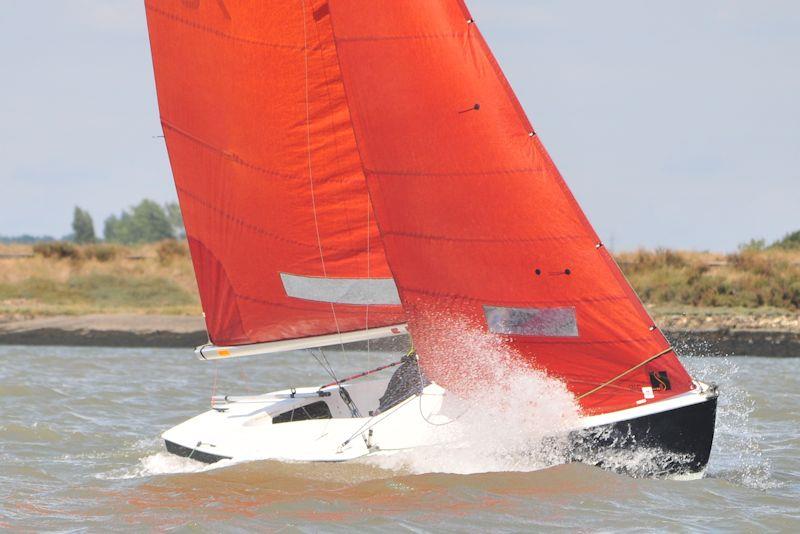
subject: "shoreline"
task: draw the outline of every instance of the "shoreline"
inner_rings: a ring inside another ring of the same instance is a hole
[[[195,316],[112,314],[104,315],[96,314],[80,316],[58,316],[0,322],[0,345],[37,345],[150,348],[180,348],[191,350],[208,341],[202,318]],[[770,322],[765,328],[745,319],[737,321],[728,315],[718,318],[711,315],[701,320],[687,320],[685,316],[660,318],[664,333],[683,355],[742,355],[772,357],[800,357],[800,329],[791,324]],[[406,350],[408,343],[405,335],[371,342],[371,347],[376,350]],[[366,343],[348,345],[351,350],[364,350]],[[745,328],[735,328],[739,323]]]

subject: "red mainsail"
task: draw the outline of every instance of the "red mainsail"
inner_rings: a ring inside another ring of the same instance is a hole
[[[503,337],[525,360],[563,380],[579,396],[623,373],[621,378],[580,400],[589,413],[634,406],[645,394],[641,388],[653,388],[655,400],[689,390],[692,381],[671,351],[634,371],[626,372],[670,348],[585,217],[541,143],[462,1],[334,0],[330,9],[341,69],[363,165],[386,253],[409,320],[409,328],[425,368],[437,373],[437,335],[442,317],[460,317],[486,331]],[[457,346],[448,356],[458,358]]]
[[[241,0],[149,0],[145,1],[161,118],[210,337],[215,344],[235,345],[329,334],[395,324],[404,320],[371,209],[344,92],[326,3]]]

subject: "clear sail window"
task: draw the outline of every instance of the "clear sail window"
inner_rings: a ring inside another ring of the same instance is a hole
[[[519,308],[488,306],[484,306],[484,312],[490,331],[494,333],[550,337],[578,337],[578,330],[575,307],[542,308]]]

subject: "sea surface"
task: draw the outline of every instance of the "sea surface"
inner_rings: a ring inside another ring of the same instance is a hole
[[[259,393],[285,387],[326,383],[328,377],[310,354],[302,353],[209,363],[197,361],[190,350],[128,349],[0,346],[0,528],[34,531],[299,531],[303,532],[367,530],[432,531],[521,531],[559,529],[585,531],[800,531],[800,359],[689,357],[682,360],[698,378],[719,383],[721,393],[715,445],[705,479],[690,481],[633,478],[578,464],[544,467],[536,462],[492,461],[494,472],[470,472],[469,465],[483,465],[484,458],[461,458],[462,464],[429,461],[410,466],[365,462],[330,464],[258,462],[212,467],[165,454],[159,433],[207,408],[211,393]],[[332,352],[327,356],[340,375],[392,360],[392,355],[355,353],[349,355]]]

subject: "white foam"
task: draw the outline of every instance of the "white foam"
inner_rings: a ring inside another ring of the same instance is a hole
[[[131,479],[162,475],[206,472],[212,470],[227,467],[236,463],[231,460],[223,460],[212,464],[208,464],[162,451],[141,458],[137,465],[119,468],[107,473],[98,473],[97,478],[109,480]]]
[[[383,456],[368,457],[368,461],[385,468],[421,473],[438,472],[463,474],[485,472],[539,470],[563,461],[567,430],[575,427],[579,414],[578,404],[562,382],[526,364],[518,354],[498,337],[471,326],[464,320],[437,318],[435,331],[426,330],[434,356],[424,361],[426,370],[436,377],[446,376],[448,389],[461,392],[461,399],[449,393],[442,412],[455,420],[450,424],[435,428],[440,445]]]
[[[715,356],[707,357],[691,358],[685,361],[693,376],[706,382],[717,382],[720,387],[714,442],[707,472],[709,477],[722,479],[746,487],[763,490],[776,487],[781,484],[773,478],[771,461],[763,455],[763,446],[764,438],[759,433],[750,417],[755,409],[755,403],[752,395],[742,387],[739,377],[740,371],[738,363],[732,358]]]

